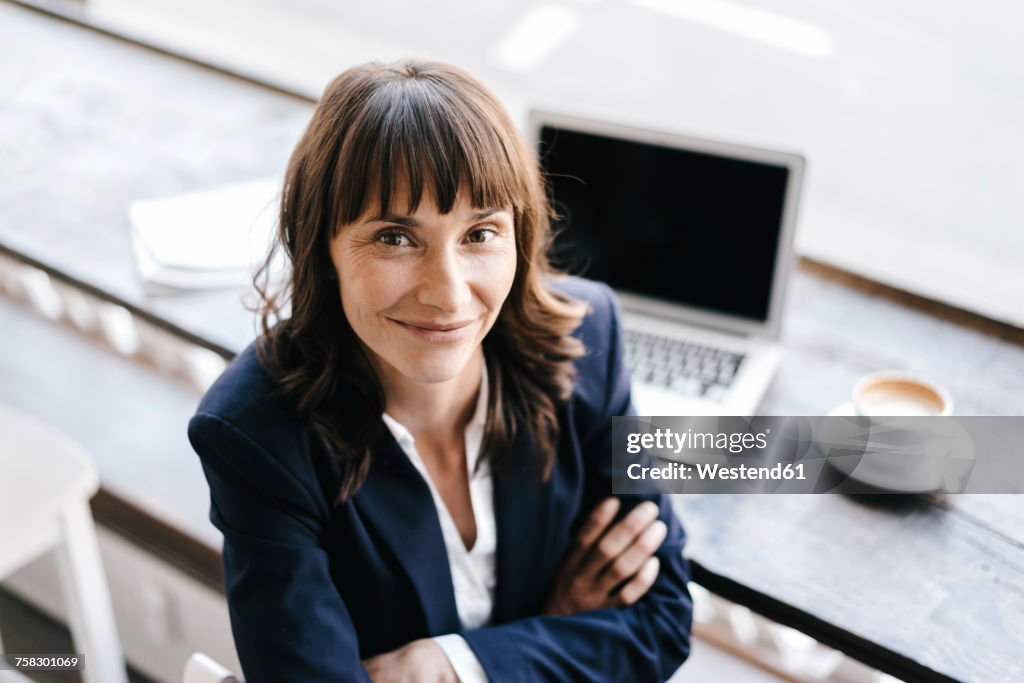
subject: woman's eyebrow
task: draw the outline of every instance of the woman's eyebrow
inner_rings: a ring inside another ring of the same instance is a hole
[[[373,220],[376,222],[383,222],[396,224],[411,228],[419,227],[420,223],[412,217],[408,216],[393,214],[388,214]],[[470,216],[470,220],[475,221],[483,219],[488,217],[503,210],[503,209],[492,208],[477,212]]]
[[[418,221],[411,217],[393,214],[387,214],[374,219],[374,222],[379,222],[394,223],[408,227],[414,228],[420,225]]]

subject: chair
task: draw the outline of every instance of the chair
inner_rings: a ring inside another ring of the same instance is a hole
[[[99,481],[95,465],[81,447],[42,421],[0,404],[0,580],[48,551],[56,549],[56,558],[75,651],[84,655],[82,676],[85,683],[127,683],[125,666],[88,501],[98,491]]]
[[[245,683],[240,679],[206,655],[199,653],[195,653],[189,659],[186,664],[183,677],[183,683]]]

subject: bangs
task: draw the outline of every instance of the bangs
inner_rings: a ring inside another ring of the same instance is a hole
[[[415,213],[426,191],[442,214],[450,213],[460,192],[466,192],[473,208],[521,207],[530,200],[530,192],[523,179],[529,177],[514,150],[514,141],[506,139],[506,122],[496,120],[486,103],[478,100],[484,93],[452,88],[450,84],[422,77],[389,83],[369,95],[354,115],[339,153],[333,185],[334,214],[338,219],[334,229],[374,212],[368,218],[379,219],[391,212]],[[406,207],[394,206],[406,194]]]

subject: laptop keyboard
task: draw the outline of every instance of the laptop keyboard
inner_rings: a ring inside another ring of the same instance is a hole
[[[626,354],[634,379],[645,383],[668,388],[686,395],[718,400],[731,386],[745,357],[743,354],[714,347],[649,333],[625,329]]]

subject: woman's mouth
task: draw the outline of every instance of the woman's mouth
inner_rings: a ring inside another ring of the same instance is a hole
[[[472,325],[476,320],[468,320],[445,322],[414,320],[403,321],[403,320],[389,319],[420,340],[432,344],[449,344],[462,341],[470,335]]]

